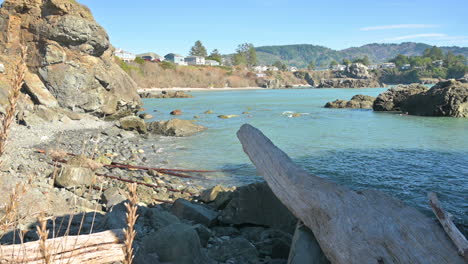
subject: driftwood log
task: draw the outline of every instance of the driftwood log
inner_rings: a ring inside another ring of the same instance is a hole
[[[61,237],[47,240],[46,243],[47,251],[51,258],[51,263],[85,264],[106,263],[120,262],[124,260],[123,241],[124,237],[123,230],[113,230],[87,235]],[[22,244],[0,246],[0,263],[15,263],[44,264],[44,259],[40,247],[39,241],[35,241]]]
[[[462,257],[458,255],[456,248],[439,225],[433,220],[412,207],[379,191],[368,190],[362,191],[355,191],[308,173],[299,167],[282,151],[257,129],[249,125],[243,125],[237,134],[244,150],[275,194],[287,208],[313,232],[320,246],[331,263],[344,264],[392,263],[433,264],[452,264],[465,263]]]
[[[428,195],[429,202],[431,206],[434,213],[444,229],[447,234],[456,246],[460,255],[464,257],[468,264],[468,241],[455,225],[452,220],[452,216],[444,211],[442,207],[436,194],[431,191]]]

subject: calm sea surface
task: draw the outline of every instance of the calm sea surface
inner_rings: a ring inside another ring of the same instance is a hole
[[[406,116],[392,113],[376,113],[370,110],[340,109],[324,109],[324,103],[337,99],[349,99],[356,94],[376,96],[386,89],[311,89],[193,92],[194,99],[145,99],[145,109],[156,117],[151,121],[171,119],[169,112],[179,108],[185,113],[178,118],[193,120],[196,115],[200,117],[198,123],[207,127],[207,131],[193,137],[177,139],[163,137],[155,142],[156,150],[164,154],[164,159],[168,166],[183,168],[215,170],[227,170],[212,175],[216,182],[227,185],[241,185],[262,180],[242,150],[235,133],[243,123],[248,123],[258,128],[300,165],[312,173],[355,189],[378,189],[428,211],[426,193],[432,191],[437,192],[443,204],[455,217],[457,222],[468,226],[468,119]],[[218,119],[219,114],[240,116],[230,119]],[[301,117],[291,117],[291,112],[302,113]],[[215,114],[202,114],[207,110],[213,110]]]

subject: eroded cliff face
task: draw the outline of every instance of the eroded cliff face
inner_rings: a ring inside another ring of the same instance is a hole
[[[0,76],[0,103],[5,105],[11,78],[14,74],[19,58],[21,45],[26,45],[28,49],[27,64],[29,70],[26,75],[22,102],[26,107],[36,105],[44,105],[48,107],[61,107],[78,112],[85,112],[100,116],[106,116],[132,112],[138,108],[140,104],[136,83],[113,61],[113,50],[106,32],[94,19],[89,9],[73,0],[5,0],[0,9],[0,63],[4,63],[5,71]]]

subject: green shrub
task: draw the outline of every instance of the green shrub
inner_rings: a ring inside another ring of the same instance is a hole
[[[145,60],[144,59],[140,57],[136,57],[134,61],[136,63],[140,64],[141,65],[145,63]]]
[[[169,69],[175,70],[176,69],[176,65],[174,63],[167,61],[162,61],[164,62],[160,62],[159,64],[162,68],[166,70]]]

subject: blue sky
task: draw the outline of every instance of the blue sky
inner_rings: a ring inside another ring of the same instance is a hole
[[[437,45],[447,45],[468,46],[468,0],[329,0],[323,1],[305,0],[166,0],[77,0],[90,8],[98,22],[107,30],[114,46],[138,53],[152,50],[163,55],[169,52],[187,54],[190,48],[196,40],[201,40],[209,50],[216,48],[223,53],[232,53],[239,43],[249,42],[255,45],[312,44],[321,45],[336,49],[341,49],[371,43],[397,43],[409,41],[421,42]]]

